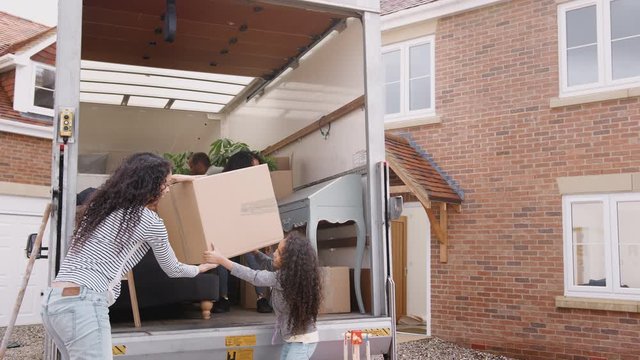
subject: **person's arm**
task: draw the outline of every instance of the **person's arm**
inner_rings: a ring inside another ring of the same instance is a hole
[[[260,270],[261,269],[265,269],[271,271],[273,271],[273,258],[258,250],[256,250],[252,252]]]
[[[173,278],[184,277],[194,277],[198,274],[215,268],[218,265],[212,264],[202,264],[197,266],[185,264],[178,261],[173,250],[169,244],[167,232],[162,220],[158,219],[148,230],[145,240],[151,248],[158,263],[162,269],[168,276]]]
[[[231,274],[256,286],[265,286],[272,287],[276,286],[277,280],[276,273],[274,272],[263,270],[254,270],[240,264],[234,262],[222,255],[217,250],[207,251],[204,254],[204,261],[211,264],[218,264],[228,269]]]
[[[171,174],[171,179],[172,183],[187,182],[191,182],[203,176],[193,175],[175,174]]]

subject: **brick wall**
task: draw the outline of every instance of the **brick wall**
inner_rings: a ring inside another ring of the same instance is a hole
[[[53,44],[44,49],[31,57],[32,60],[43,63],[53,66],[55,66],[56,48],[56,43],[53,43]]]
[[[554,297],[563,294],[563,246],[561,200],[556,183],[556,177],[640,171],[640,103],[638,98],[632,98],[550,109],[549,99],[558,96],[557,4],[555,0],[515,0],[443,19],[438,22],[436,37],[436,107],[442,123],[409,129],[410,134],[465,191],[466,197],[462,213],[449,215],[449,263],[440,265],[437,241],[432,241],[432,327],[434,335],[472,347],[504,353],[518,358],[535,359],[640,359],[640,314],[555,308]]]
[[[50,184],[51,172],[51,140],[3,132],[0,132],[0,144],[2,144],[2,153],[0,156],[0,182],[8,182],[47,186]]]

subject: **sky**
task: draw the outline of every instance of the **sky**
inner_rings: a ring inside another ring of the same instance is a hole
[[[49,26],[55,26],[57,23],[57,8],[58,0],[0,0],[0,11],[6,12],[16,16]]]

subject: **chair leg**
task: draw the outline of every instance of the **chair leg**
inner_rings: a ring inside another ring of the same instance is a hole
[[[209,320],[211,317],[211,311],[213,307],[213,301],[209,300],[202,300],[201,302],[201,306],[202,316],[204,320]]]
[[[137,293],[135,287],[135,283],[133,274],[132,270],[127,273],[127,279],[128,285],[133,316],[134,322],[134,326],[137,328],[141,327],[141,322],[138,303],[137,298]]]

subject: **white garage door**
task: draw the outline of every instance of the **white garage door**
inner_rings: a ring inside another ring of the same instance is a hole
[[[4,195],[0,195],[0,327],[7,326],[11,316],[18,291],[22,281],[28,260],[24,250],[27,236],[38,231],[46,203],[49,199]],[[47,259],[38,259],[35,264],[16,324],[20,325],[41,323],[40,313],[41,293],[47,286],[48,268]],[[43,242],[43,246],[48,246],[49,232],[48,227]]]

